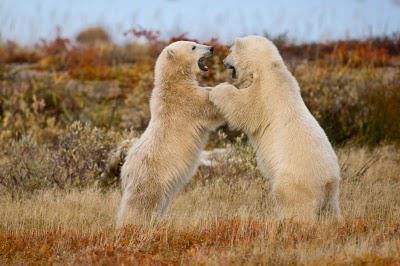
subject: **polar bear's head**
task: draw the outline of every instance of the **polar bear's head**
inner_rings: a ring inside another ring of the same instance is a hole
[[[247,36],[242,38],[236,38],[228,56],[224,60],[224,66],[232,71],[232,78],[239,80],[244,80],[249,78],[253,74],[263,70],[269,63],[277,61],[283,61],[275,45],[269,39],[259,36]]]
[[[205,63],[205,59],[213,54],[213,47],[199,44],[195,42],[185,41],[179,41],[172,43],[163,49],[157,60],[155,69],[156,75],[161,75],[164,73],[170,73],[175,76],[178,72],[181,75],[188,75],[191,77],[195,74],[201,71],[208,71],[208,68]]]

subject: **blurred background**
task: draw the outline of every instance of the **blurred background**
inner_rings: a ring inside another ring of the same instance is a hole
[[[167,38],[185,33],[191,38],[206,40],[215,37],[224,42],[229,42],[236,36],[240,36],[248,34],[263,34],[267,33],[273,36],[285,34],[292,40],[298,42],[303,42],[333,40],[347,38],[363,38],[390,35],[398,31],[400,27],[400,0],[328,0],[324,1],[314,0],[301,0],[297,1],[283,0],[279,1],[263,0],[249,0],[245,1],[223,0],[218,1],[206,0],[194,1],[172,0],[139,1],[129,0],[116,0],[112,1],[102,0],[62,0],[58,1],[46,0],[1,0],[0,5],[0,28],[1,38],[6,40],[10,39],[25,44],[35,42],[42,38],[48,38],[56,34],[56,26],[64,36],[71,38],[84,28],[101,25],[108,30],[116,42],[129,41],[123,34],[127,29],[140,27],[152,30],[160,30],[162,38]]]

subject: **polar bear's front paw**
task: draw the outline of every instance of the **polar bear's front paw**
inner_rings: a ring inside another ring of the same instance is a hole
[[[234,89],[236,88],[231,84],[227,82],[223,82],[225,83],[221,83],[214,87],[213,90],[225,90],[229,87],[232,87]]]
[[[209,97],[210,101],[214,103],[215,105],[219,105],[224,104],[225,101],[229,101],[229,99],[233,97],[236,92],[237,89],[232,85],[228,83],[223,83],[218,85],[209,92]]]

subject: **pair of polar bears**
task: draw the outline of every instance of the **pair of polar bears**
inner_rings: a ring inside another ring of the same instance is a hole
[[[340,220],[341,216],[339,205],[339,193],[340,171],[336,155],[327,137],[302,100],[298,83],[286,67],[275,45],[265,38],[257,36],[249,36],[236,39],[224,63],[225,67],[230,68],[239,88],[224,82],[213,88],[200,87],[196,80],[196,74],[201,70],[208,70],[203,58],[212,55],[212,47],[184,41],[175,42],[165,48],[158,57],[155,67],[155,84],[150,101],[151,119],[147,129],[129,150],[121,171],[123,193],[117,216],[117,227],[126,223],[145,224],[158,220],[168,207],[173,196],[182,186],[188,182],[197,169],[201,153],[210,132],[226,121],[229,125],[246,133],[256,151],[257,163],[263,175],[272,181],[272,190],[280,219],[314,220],[322,209],[329,207]],[[241,84],[250,84],[245,88]]]

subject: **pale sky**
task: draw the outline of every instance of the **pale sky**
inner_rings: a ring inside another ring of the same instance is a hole
[[[243,0],[239,1],[231,0],[198,0],[194,1],[182,0],[150,0],[144,1],[122,0],[0,0],[0,36],[2,40],[12,39],[25,44],[36,42],[41,38],[48,39],[54,36],[56,26],[60,26],[65,37],[74,37],[79,30],[89,26],[102,25],[110,31],[115,41],[120,42],[129,41],[131,37],[124,37],[123,32],[131,28],[140,26],[147,29],[159,30],[164,38],[187,32],[189,37],[205,40],[216,37],[225,42],[231,41],[234,37],[249,34],[260,34],[267,32],[273,35],[286,32],[290,38],[300,42],[327,40],[352,37],[354,38],[388,34],[400,31],[400,0],[273,0]]]

